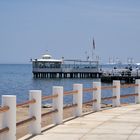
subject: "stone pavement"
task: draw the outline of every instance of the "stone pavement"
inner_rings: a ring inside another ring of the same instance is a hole
[[[64,123],[46,131],[41,134],[31,138],[27,138],[26,140],[30,139],[31,140],[140,140],[140,104],[134,104],[136,105],[131,105],[114,108],[106,110],[105,110],[80,117]]]

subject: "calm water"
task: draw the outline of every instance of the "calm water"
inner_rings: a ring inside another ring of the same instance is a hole
[[[92,82],[95,81],[100,80],[98,79],[33,79],[32,74],[32,66],[28,64],[0,64],[0,103],[1,101],[1,95],[17,95],[17,102],[22,102],[28,99],[28,94],[29,90],[42,90],[43,95],[50,95],[52,92],[52,86],[64,86],[64,90],[72,90],[72,85],[75,83],[82,83],[84,87],[85,88],[92,87]],[[134,89],[133,88],[129,88],[127,89],[123,89],[121,90],[121,94],[130,93],[134,93]],[[110,96],[112,95],[112,91],[110,90],[105,90],[103,91],[102,92],[102,96]],[[85,94],[84,92],[84,101],[90,100],[92,96],[92,94],[90,93]],[[68,96],[64,98],[64,102],[67,103],[71,103],[72,97],[73,96]],[[128,99],[122,100],[122,102],[134,102],[134,98],[130,98]],[[105,85],[109,85],[111,84],[103,83],[102,82],[103,87]]]

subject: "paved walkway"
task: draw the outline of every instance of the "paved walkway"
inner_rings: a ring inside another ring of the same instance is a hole
[[[105,110],[87,115],[75,119],[64,123],[64,124],[59,125],[43,133],[32,138],[29,139],[34,140],[140,140],[140,104],[136,104],[138,105],[130,105],[111,109]]]

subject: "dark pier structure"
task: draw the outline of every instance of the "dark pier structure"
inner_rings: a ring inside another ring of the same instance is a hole
[[[34,79],[35,78],[100,78],[101,77],[101,73],[99,72],[33,72]]]
[[[136,78],[137,79],[140,79],[140,76],[131,76],[133,75],[125,76],[115,76],[111,75],[113,76],[101,76],[101,82],[110,83],[114,80],[120,80],[122,84],[123,83],[135,83]]]

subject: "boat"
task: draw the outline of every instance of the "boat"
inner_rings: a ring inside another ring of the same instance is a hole
[[[41,58],[35,59],[32,60],[32,69],[33,77],[36,78],[98,78],[101,76],[102,72],[100,68],[99,67],[99,61],[85,60],[75,59],[71,59],[65,60],[63,56],[61,59],[55,59],[49,54],[43,54]]]

